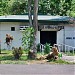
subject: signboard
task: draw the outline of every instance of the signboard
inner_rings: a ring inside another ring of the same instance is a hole
[[[60,25],[43,25],[38,27],[40,28],[38,29],[55,29],[59,30],[64,29],[64,26]]]
[[[53,25],[44,25],[44,29],[63,29],[64,27],[63,26]]]
[[[75,37],[66,37],[66,39],[75,39]]]

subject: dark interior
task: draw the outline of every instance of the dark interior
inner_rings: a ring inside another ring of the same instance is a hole
[[[53,47],[53,44],[56,44],[56,31],[40,31],[40,42],[41,44],[50,43]]]

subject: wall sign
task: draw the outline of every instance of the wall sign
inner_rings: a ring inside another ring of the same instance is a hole
[[[72,38],[75,39],[75,37]]]
[[[64,26],[52,25],[44,25],[44,29],[63,29],[64,27]]]
[[[66,39],[75,39],[75,37],[66,37]]]
[[[64,26],[58,25],[43,25],[39,26],[39,29],[55,29],[59,30],[64,29]]]
[[[66,39],[72,39],[72,37],[66,37]]]

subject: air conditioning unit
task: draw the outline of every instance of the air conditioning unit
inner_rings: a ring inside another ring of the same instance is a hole
[[[23,25],[25,26],[20,26],[20,31],[24,31],[25,29],[29,27],[30,26],[27,26]]]

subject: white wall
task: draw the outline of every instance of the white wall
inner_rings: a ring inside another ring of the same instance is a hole
[[[4,22],[0,23],[0,35],[1,43],[1,47],[2,49],[6,49],[7,47],[7,45],[5,43],[6,34],[9,34],[13,36],[14,40],[13,39],[11,47],[17,47],[21,46],[21,42],[22,34],[19,29],[20,23],[16,22],[12,23],[14,22],[5,22],[3,23]],[[11,31],[11,27],[15,27],[15,31]]]
[[[62,44],[64,42],[64,38],[63,34],[64,36],[63,29],[59,31],[57,31],[57,44]]]
[[[74,40],[75,36],[75,27],[73,26],[68,26],[68,25],[64,27],[65,28],[59,31],[57,31],[57,44],[64,44],[69,45],[74,47],[75,45],[75,38]],[[72,39],[67,39],[70,38]]]
[[[1,47],[2,49],[7,48],[6,44],[5,43],[6,34],[9,34],[13,36],[14,38],[14,40],[12,42],[12,47],[17,47],[22,46],[21,40],[22,36],[22,33],[19,29],[20,25],[28,25],[26,23],[16,22],[1,22],[0,25],[0,33]],[[65,26],[65,30],[63,29],[59,31],[57,31],[57,44],[59,44],[63,43],[64,45],[64,43],[71,46],[75,46],[75,31],[75,27],[69,26]],[[36,43],[36,44],[40,43],[40,31],[37,31],[36,40],[37,38]],[[15,27],[16,30],[15,31],[11,31],[11,27]],[[71,37],[72,39],[67,39],[67,37]],[[74,38],[74,39],[73,39],[73,38]]]
[[[14,39],[13,39],[11,47],[18,47],[22,46],[22,40],[21,42],[22,36],[22,30],[21,32],[19,28],[21,24],[22,25],[28,25],[26,23],[16,22],[1,22],[0,25],[0,35],[1,45],[1,49],[7,49],[7,45],[5,43],[6,34],[8,34],[12,35]],[[36,40],[37,38],[36,43],[36,44],[40,43],[40,31],[37,31]],[[11,27],[15,27],[15,31],[11,31]]]
[[[36,44],[40,43],[40,31],[37,31],[36,40]]]
[[[74,47],[75,45],[75,38],[74,40],[75,36],[75,27],[71,26],[65,26],[65,44],[69,45]],[[68,39],[68,37],[70,38],[72,39]]]

